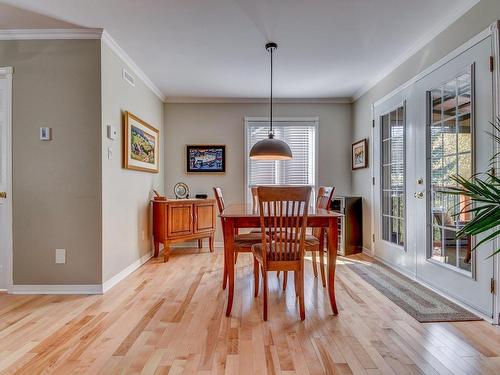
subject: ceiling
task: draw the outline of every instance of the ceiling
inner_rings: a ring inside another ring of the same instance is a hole
[[[351,98],[363,91],[379,79],[468,9],[479,0],[218,0],[0,0],[0,29],[41,28],[104,28],[126,52],[164,95],[170,98],[265,98],[269,93],[269,57],[263,45],[270,40],[278,43],[275,61],[275,96],[282,98]]]

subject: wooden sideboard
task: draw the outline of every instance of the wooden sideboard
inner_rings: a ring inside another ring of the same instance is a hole
[[[215,199],[179,199],[175,200],[153,200],[153,229],[155,252],[155,256],[158,256],[160,248],[160,243],[164,243],[164,261],[168,261],[170,250],[170,244],[174,243],[194,240],[198,240],[198,247],[201,248],[203,238],[209,238],[209,250],[213,252],[214,235],[216,226],[216,214]]]

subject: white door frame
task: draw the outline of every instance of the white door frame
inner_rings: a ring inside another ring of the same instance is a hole
[[[406,82],[372,104],[371,110],[373,124],[375,120],[375,107],[383,103],[395,95],[406,89],[422,78],[458,56],[490,35],[493,42],[492,53],[494,61],[493,86],[493,114],[494,118],[500,118],[500,20],[495,22],[489,27],[478,34],[415,76],[411,78]],[[500,254],[493,257],[493,276],[496,286],[496,291],[493,297],[493,317],[490,321],[494,324],[500,324]],[[371,232],[374,237],[375,229],[374,220],[378,220],[376,219],[373,207],[373,203],[377,196],[374,185],[372,183],[371,196],[372,200],[371,215]],[[373,248],[371,252],[374,257],[378,256],[372,240],[371,243]],[[375,166],[371,166],[371,175],[373,178],[376,170]],[[500,247],[500,239],[496,239],[494,248]],[[372,145],[370,155],[373,156],[375,145]],[[372,126],[371,139],[374,140],[374,129]],[[414,276],[407,273],[407,276]],[[372,156],[371,160],[374,160]]]
[[[13,243],[12,220],[12,83],[13,67],[0,67],[0,79],[5,79],[7,83],[6,112],[7,116],[6,127],[6,145],[5,143],[7,158],[5,167],[6,175],[6,189],[7,197],[5,200],[6,208],[10,223],[8,227],[3,229],[6,231],[6,238],[0,239],[2,247],[5,247],[6,253],[6,268],[5,270],[7,291],[10,292],[13,284],[13,265],[12,267],[13,258],[12,241]]]

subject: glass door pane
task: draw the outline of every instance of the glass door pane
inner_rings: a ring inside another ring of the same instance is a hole
[[[406,191],[405,187],[406,181],[405,156],[405,109],[404,104],[385,114],[380,117],[381,130],[381,179],[382,183],[381,204],[382,239],[403,247],[405,246],[406,228],[406,208]]]
[[[466,197],[442,193],[448,187],[456,187],[456,183],[450,177],[458,174],[469,179],[473,172],[472,153],[472,104],[471,99],[472,75],[470,70],[443,85],[428,91],[428,117],[429,121],[427,134],[429,149],[428,161],[430,173],[430,216],[429,221],[431,228],[431,250],[428,257],[466,272],[471,272],[471,238],[457,239],[455,234],[470,219],[470,215],[459,212],[467,203]]]

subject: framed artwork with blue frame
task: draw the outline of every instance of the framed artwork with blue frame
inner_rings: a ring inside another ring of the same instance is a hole
[[[186,145],[186,151],[187,173],[225,173],[226,167],[226,158],[225,145]]]

